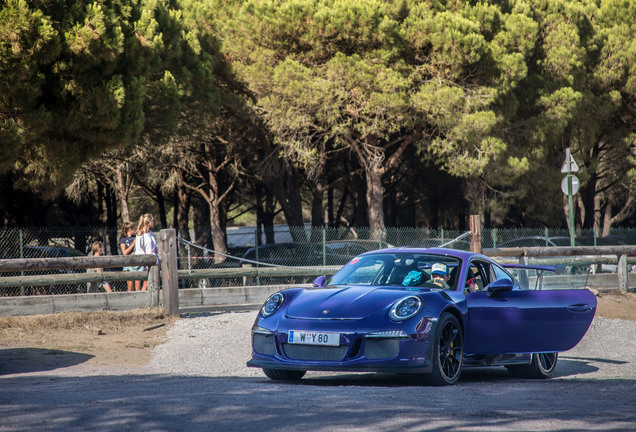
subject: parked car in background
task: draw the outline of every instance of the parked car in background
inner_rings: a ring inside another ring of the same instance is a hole
[[[332,265],[340,265],[349,261],[353,257],[347,254],[341,254],[334,248],[326,247],[323,258],[323,252],[322,245],[318,244],[294,242],[284,242],[286,243],[266,244],[248,249],[243,258],[242,264],[256,266],[260,263],[273,265],[294,267],[311,266]],[[358,253],[367,252],[360,249],[356,249]]]
[[[335,261],[337,256],[341,262],[336,263],[338,264],[344,264],[353,258],[363,253],[375,250],[394,247],[395,246],[384,242],[380,247],[380,242],[371,240],[334,240],[325,242],[325,246],[327,253],[333,256],[332,261]]]
[[[213,252],[205,248],[195,249],[194,255],[184,255],[180,256],[178,261],[180,269],[185,270],[221,269],[228,268],[237,268],[241,267],[241,256],[247,248],[241,247],[235,247],[228,250],[227,256],[222,262],[215,262]],[[179,279],[180,288],[186,288],[195,287],[203,289],[226,285],[233,282],[236,278],[229,277],[225,278],[207,278],[203,277],[198,279]]]
[[[558,246],[571,246],[570,237],[564,236],[552,236],[548,237],[544,236],[528,236],[502,242],[497,244],[497,247],[501,248],[510,247],[535,247]],[[594,246],[625,245],[628,243],[619,237],[610,236],[606,237],[597,237],[586,236],[582,237],[575,237],[575,246]]]
[[[522,237],[502,242],[497,244],[497,248],[518,247],[535,247],[558,246],[570,246],[570,238],[563,236],[546,237],[544,236],[529,236],[527,237]]]
[[[25,246],[21,257],[30,259],[33,258],[66,258],[87,256],[82,252],[72,248],[60,246]],[[30,292],[34,294],[68,294],[73,293],[86,292],[85,284],[65,284],[61,285],[38,286],[28,287],[24,287]],[[31,275],[42,274],[40,275],[55,274],[86,273],[86,269],[61,269],[59,270],[28,272],[27,274]]]
[[[67,247],[55,246],[24,246],[24,258],[53,258],[72,257],[76,257],[87,256],[82,252],[72,248]]]

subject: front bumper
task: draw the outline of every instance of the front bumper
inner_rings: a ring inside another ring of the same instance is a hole
[[[427,333],[417,333],[394,338],[382,337],[370,337],[364,333],[342,333],[339,346],[331,347],[288,343],[286,332],[273,332],[266,334],[255,332],[252,336],[252,360],[247,362],[247,366],[268,369],[369,372],[428,374],[432,371],[430,347]]]
[[[385,373],[408,374],[423,374],[432,372],[432,366],[428,360],[419,365],[398,365],[394,366],[365,364],[347,365],[329,365],[307,364],[297,364],[285,363],[277,361],[267,360],[260,360],[252,359],[245,364],[250,367],[269,369],[299,370],[349,372],[370,372]]]

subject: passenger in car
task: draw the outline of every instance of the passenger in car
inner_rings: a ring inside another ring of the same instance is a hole
[[[477,274],[474,269],[470,268],[469,267],[467,277],[464,290],[466,294],[478,291],[480,291],[479,284],[478,286],[477,279]]]

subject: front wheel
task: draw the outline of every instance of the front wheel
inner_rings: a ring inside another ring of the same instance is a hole
[[[516,377],[536,379],[546,379],[552,377],[558,360],[558,353],[534,353],[532,357],[530,364],[526,365],[516,365],[506,366],[510,374]]]
[[[273,380],[286,380],[284,381],[300,380],[306,373],[306,371],[290,370],[275,369],[271,369],[263,368],[263,371],[267,377]]]
[[[460,377],[463,364],[463,333],[459,322],[455,316],[448,313],[443,313],[438,322],[438,330],[436,336],[432,341],[433,345],[433,356],[431,360],[433,369],[431,373],[424,376],[424,380],[427,384],[436,386],[451,385],[455,384]]]

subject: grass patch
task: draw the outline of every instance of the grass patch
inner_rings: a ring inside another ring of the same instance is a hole
[[[170,315],[162,308],[145,308],[126,311],[105,311],[83,312],[68,312],[46,315],[16,316],[8,317],[0,317],[0,329],[20,329],[26,331],[53,330],[70,330],[89,327],[116,327],[120,325],[150,325],[162,321],[172,322],[177,318]]]

